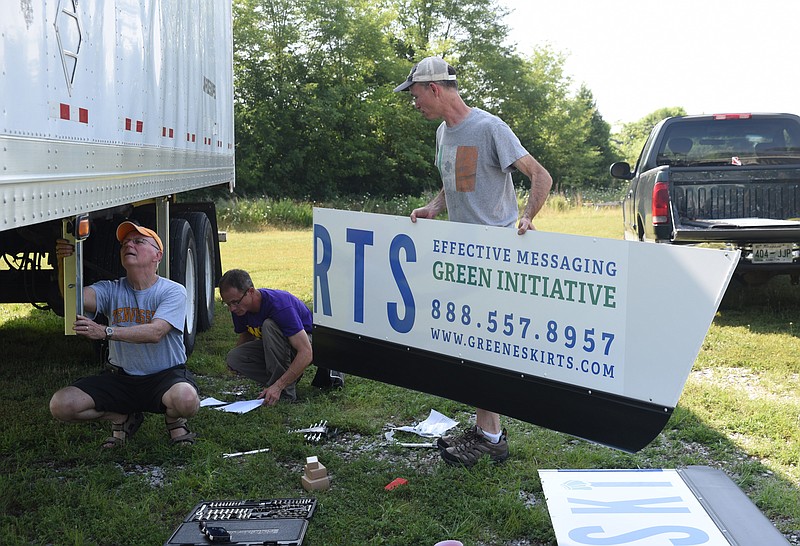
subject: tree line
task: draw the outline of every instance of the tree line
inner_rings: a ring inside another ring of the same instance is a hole
[[[591,91],[585,85],[574,91],[570,77],[564,71],[564,55],[544,46],[525,56],[507,43],[509,28],[502,22],[508,13],[493,0],[265,0],[234,0],[234,52],[237,194],[323,201],[347,195],[418,195],[441,187],[433,162],[435,122],[427,121],[413,109],[408,93],[393,93],[393,88],[405,79],[413,63],[429,55],[441,55],[457,69],[461,92],[467,104],[495,113],[508,123],[526,147],[553,175],[556,192],[614,185],[607,166],[624,155],[625,147],[611,140],[610,127],[597,110]]]

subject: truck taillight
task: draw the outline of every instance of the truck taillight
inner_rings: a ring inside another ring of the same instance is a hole
[[[653,225],[658,225],[668,223],[669,205],[669,198],[668,183],[664,182],[656,182],[653,189],[652,208],[652,219]]]

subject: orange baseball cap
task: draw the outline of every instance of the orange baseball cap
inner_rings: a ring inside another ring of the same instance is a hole
[[[159,250],[163,252],[163,244],[158,234],[154,231],[148,228],[136,224],[130,221],[124,221],[117,227],[116,235],[119,242],[122,242],[124,239],[130,232],[135,231],[144,236],[153,238],[155,240]]]

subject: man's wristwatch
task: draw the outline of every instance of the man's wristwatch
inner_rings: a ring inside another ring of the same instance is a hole
[[[110,340],[114,332],[113,328],[111,326],[107,326],[105,329],[105,340]]]

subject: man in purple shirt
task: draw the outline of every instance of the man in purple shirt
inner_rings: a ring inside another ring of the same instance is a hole
[[[281,399],[292,401],[296,400],[296,383],[313,359],[311,339],[313,318],[309,309],[300,299],[286,291],[262,288],[256,289],[249,274],[245,270],[233,269],[225,273],[219,283],[220,296],[231,313],[235,332],[239,335],[236,345],[227,355],[226,362],[230,369],[266,386],[258,397],[263,398],[266,405],[274,405]],[[324,387],[343,387],[343,376],[338,372],[319,367],[312,385]]]

